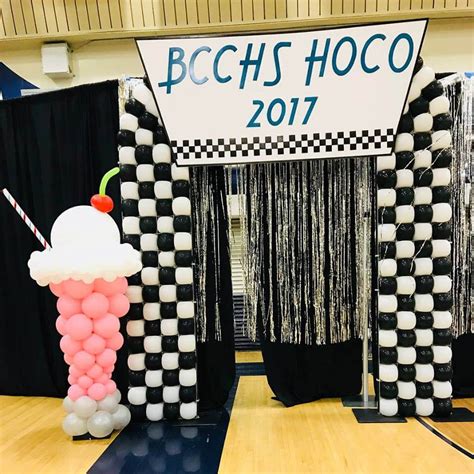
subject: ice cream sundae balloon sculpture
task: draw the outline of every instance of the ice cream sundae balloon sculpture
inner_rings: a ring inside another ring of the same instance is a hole
[[[59,315],[55,326],[62,337],[59,345],[64,353],[64,359],[69,366],[69,390],[63,404],[67,414],[63,422],[63,429],[69,436],[102,438],[109,436],[112,431],[124,428],[130,422],[130,413],[127,407],[119,404],[121,397],[112,376],[117,357],[115,352],[122,347],[124,340],[120,332],[120,319],[128,312],[129,302],[126,295],[128,284],[126,278],[140,271],[142,267],[140,255],[130,244],[120,244],[120,231],[109,213],[113,207],[113,201],[105,192],[108,180],[119,171],[117,167],[105,174],[100,186],[100,192],[91,198],[91,206],[83,205],[70,208],[61,214],[54,223],[51,232],[51,248],[33,252],[28,263],[31,276],[40,286],[49,286],[52,293],[58,297],[57,304]]]

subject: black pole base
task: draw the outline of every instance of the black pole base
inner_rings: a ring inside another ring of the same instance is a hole
[[[354,396],[346,396],[341,398],[342,403],[344,407],[353,408],[376,408],[376,403],[375,396],[371,395],[368,396],[368,400],[367,405],[364,404],[363,395],[356,395]]]
[[[112,433],[102,438],[98,438],[93,436],[89,433],[85,433],[84,435],[74,436],[72,438],[73,441],[93,440],[109,439],[111,437]]]
[[[406,418],[399,416],[388,417],[382,415],[375,409],[364,409],[354,408],[352,410],[355,417],[358,423],[405,423],[407,422]]]

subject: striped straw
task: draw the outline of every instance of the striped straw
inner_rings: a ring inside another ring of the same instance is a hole
[[[51,248],[49,244],[29,218],[13,197],[5,187],[2,192],[6,198],[22,219],[30,229],[36,237],[45,248],[49,250]]]

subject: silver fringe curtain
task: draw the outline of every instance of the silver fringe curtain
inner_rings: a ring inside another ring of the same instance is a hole
[[[261,316],[263,336],[270,341],[310,344],[322,344],[342,342],[361,335],[365,320],[369,314],[371,287],[371,236],[370,225],[374,184],[371,158],[354,160],[320,160],[290,163],[277,163],[239,167],[238,192],[241,198],[241,226],[243,234],[242,263],[244,272],[246,333],[253,340],[257,339],[258,315]]]

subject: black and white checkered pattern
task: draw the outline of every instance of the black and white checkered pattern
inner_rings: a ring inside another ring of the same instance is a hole
[[[171,161],[171,150],[156,116],[152,116],[156,111],[148,103],[152,99],[151,92],[142,84],[138,84],[132,92],[133,97],[125,104],[126,113],[121,116],[121,129],[119,133],[122,207],[124,240],[141,251],[143,267],[141,272],[129,278],[129,297],[131,304],[127,325],[129,358],[129,388],[128,398],[133,419],[154,421],[179,418],[190,419],[197,417],[197,384],[193,284],[191,224],[191,203],[189,197],[189,173],[187,168],[177,168]]]
[[[271,137],[259,137],[225,138],[214,140],[208,139],[204,140],[198,139],[193,140],[171,141],[171,147],[179,160],[196,159],[251,157],[257,157],[264,156],[277,158],[284,154],[314,154],[350,151],[366,152],[370,150],[378,150],[382,148],[392,148],[395,135],[393,129],[382,130],[378,129],[370,131],[366,130],[360,131],[306,134],[298,136],[294,135]]]

